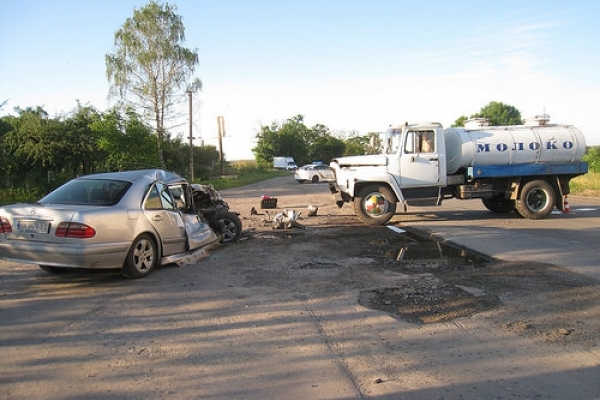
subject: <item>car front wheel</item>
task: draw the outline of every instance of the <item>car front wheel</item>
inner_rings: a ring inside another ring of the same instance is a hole
[[[242,224],[239,216],[228,211],[221,210],[216,212],[214,216],[210,218],[209,224],[210,228],[221,236],[221,243],[230,243],[238,241],[240,239],[242,232]]]
[[[157,247],[153,239],[147,234],[142,234],[135,239],[126,258],[123,268],[124,275],[134,278],[141,278],[149,275],[156,266],[158,262],[158,254]]]

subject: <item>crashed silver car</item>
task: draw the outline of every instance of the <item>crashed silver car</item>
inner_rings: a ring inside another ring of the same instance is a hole
[[[59,273],[71,268],[98,269],[121,268],[124,275],[136,278],[144,277],[159,265],[176,262],[192,252],[217,242],[221,239],[202,216],[198,214],[194,203],[191,185],[182,176],[162,170],[154,169],[88,175],[71,180],[33,204],[17,204],[0,207],[0,258],[16,262],[37,264],[46,272]]]

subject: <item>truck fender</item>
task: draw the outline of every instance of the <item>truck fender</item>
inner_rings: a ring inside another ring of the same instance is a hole
[[[383,178],[378,180],[359,180],[354,183],[354,194],[359,193],[362,188],[368,185],[377,184],[384,185],[388,187],[392,190],[396,197],[396,201],[402,203],[405,211],[406,211],[406,202],[401,189],[396,180],[389,176]],[[355,197],[353,195],[352,199]]]

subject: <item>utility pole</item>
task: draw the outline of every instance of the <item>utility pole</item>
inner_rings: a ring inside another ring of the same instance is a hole
[[[218,127],[218,137],[219,143],[220,165],[220,173],[222,177],[223,175],[223,160],[224,162],[223,152],[222,139],[225,135],[225,131],[224,118],[223,116],[219,116],[217,117]]]
[[[194,173],[193,150],[193,139],[194,139],[193,135],[192,126],[193,126],[192,121],[192,90],[189,89],[185,92],[188,94],[189,104],[189,144],[190,148],[189,161],[189,165],[191,180],[192,183],[194,179]]]

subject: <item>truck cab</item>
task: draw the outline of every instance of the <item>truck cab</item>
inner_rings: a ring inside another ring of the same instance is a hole
[[[344,202],[355,201],[355,210],[363,221],[378,224],[388,220],[395,212],[397,202],[403,203],[405,207],[409,204],[416,205],[434,205],[439,203],[442,188],[446,186],[446,159],[443,133],[444,129],[440,123],[424,123],[390,128],[384,133],[382,155],[344,157],[333,159],[330,166],[336,174],[336,183],[329,186],[340,208]]]
[[[404,189],[445,186],[446,169],[445,154],[445,147],[443,137],[443,127],[437,123],[430,124],[406,125],[401,128],[390,128],[385,134],[383,153],[389,156],[388,172],[393,175],[400,187]]]

